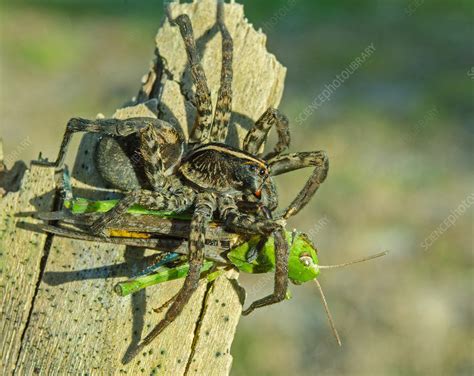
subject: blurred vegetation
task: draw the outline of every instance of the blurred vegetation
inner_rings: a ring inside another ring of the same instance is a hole
[[[321,278],[345,345],[339,350],[331,334],[314,286],[293,287],[294,299],[242,319],[232,351],[234,358],[233,375],[473,375],[473,212],[471,207],[425,251],[420,245],[473,190],[473,80],[469,73],[474,63],[472,1],[349,1],[262,0],[244,3],[248,20],[268,34],[268,47],[288,69],[285,94],[280,107],[293,122],[323,89],[372,42],[377,51],[302,124],[292,126],[293,150],[327,149],[331,162],[330,175],[311,204],[289,225],[313,233],[323,264],[341,262],[387,248],[392,253],[383,260],[338,271],[326,271]],[[1,1],[0,28],[0,134],[5,142],[5,154],[13,153],[28,136],[34,141],[31,147],[18,152],[24,160],[35,158],[41,149],[47,156],[55,156],[65,122],[72,116],[92,117],[99,112],[109,114],[137,91],[140,76],[146,72],[153,49],[153,38],[162,16],[162,1],[75,0],[17,1]],[[278,179],[283,203],[289,201],[307,176],[307,170]],[[241,276],[250,291],[249,301],[271,290],[271,279],[254,276]],[[326,224],[315,235],[313,231],[322,217]]]

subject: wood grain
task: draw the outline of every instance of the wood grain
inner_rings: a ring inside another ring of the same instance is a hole
[[[51,210],[54,196],[54,172],[50,169],[38,167],[33,167],[24,174],[20,190],[16,192],[10,192],[0,199],[0,290],[1,304],[0,327],[1,336],[0,349],[2,374],[8,375],[14,370],[22,344],[22,337],[30,318],[41,270],[41,262],[45,252],[47,236],[16,227],[21,219],[20,214],[40,210]]]

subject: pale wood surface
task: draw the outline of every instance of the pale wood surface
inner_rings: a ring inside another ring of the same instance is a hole
[[[86,242],[55,237],[48,243],[45,235],[15,227],[19,219],[34,223],[30,218],[16,218],[14,214],[35,210],[51,210],[53,204],[54,174],[53,169],[33,166],[24,175],[20,192],[9,193],[0,199],[0,250],[2,314],[0,318],[2,374],[42,374],[46,375],[81,374],[228,375],[233,360],[229,350],[240,315],[243,293],[236,281],[237,273],[231,271],[209,284],[203,282],[180,317],[131,363],[124,365],[120,362],[127,350],[135,346],[163,316],[152,311],[177,292],[183,281],[169,282],[124,298],[113,294],[113,286],[142,269],[145,264],[143,257],[151,252],[136,248]],[[234,123],[229,139],[234,144],[238,144],[244,131],[270,106],[278,106],[282,93],[285,70],[265,48],[265,36],[255,30],[244,18],[242,5],[232,3],[225,5],[226,24],[234,40]],[[113,115],[118,118],[137,116],[156,116],[156,104],[162,118],[182,127],[186,135],[194,116],[194,109],[183,97],[179,81],[189,85],[189,74],[183,74],[186,64],[182,41],[177,28],[164,21],[156,37],[159,55],[158,60],[173,76],[160,78],[159,66],[153,65],[151,72],[144,80],[141,91],[134,105],[119,110]],[[217,4],[215,0],[202,0],[192,4],[170,4],[171,15],[186,13],[191,16],[214,104],[219,83],[221,47],[220,36],[215,25]],[[85,137],[78,151],[73,173],[74,192],[78,195],[93,197],[108,196],[108,191],[97,187],[102,184],[94,169],[91,158],[95,137]],[[156,79],[161,81],[161,97],[154,98],[157,86]]]
[[[14,368],[22,345],[22,336],[28,321],[40,275],[40,263],[44,253],[46,239],[46,235],[17,228],[17,222],[23,218],[16,217],[17,213],[41,210],[51,210],[53,200],[54,174],[51,169],[34,167],[24,174],[20,192],[10,192],[0,199],[0,286],[1,304],[0,327],[1,339],[0,344],[1,366],[2,374],[9,375]]]

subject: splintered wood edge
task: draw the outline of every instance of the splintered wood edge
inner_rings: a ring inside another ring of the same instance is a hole
[[[131,346],[138,343],[163,316],[152,311],[177,292],[183,281],[169,282],[130,297],[120,298],[110,293],[115,283],[124,279],[123,273],[136,273],[143,265],[143,251],[113,245],[90,243],[55,237],[48,245],[46,235],[19,229],[15,226],[20,219],[13,216],[20,211],[51,210],[53,203],[54,169],[33,166],[24,176],[20,190],[0,198],[0,218],[6,225],[1,228],[2,306],[0,321],[2,332],[1,356],[3,373],[71,374],[76,372],[127,374],[142,373],[184,375],[228,375],[232,362],[230,349],[245,295],[236,280],[238,273],[229,271],[212,283],[201,282],[198,290],[178,319],[169,327],[141,354],[126,366],[121,363],[122,357]],[[234,39],[234,112],[232,120],[236,125],[228,140],[239,146],[246,129],[270,106],[277,107],[281,98],[286,69],[265,49],[266,36],[252,27],[244,17],[242,4],[225,4],[226,24]],[[159,56],[175,77],[165,80],[159,105],[160,117],[182,127],[186,135],[195,111],[183,97],[178,81],[186,65],[185,55],[179,33],[165,20],[156,37]],[[188,4],[170,3],[171,14],[187,13],[191,17],[198,41],[215,23],[216,0],[203,0]],[[94,184],[100,180],[93,166],[92,153],[94,140],[81,143],[74,168],[82,179],[73,181],[77,188],[95,193]],[[216,33],[206,43],[202,59],[211,90],[214,104],[219,83],[220,66],[214,63],[221,60],[220,34]],[[147,97],[140,104],[117,110],[113,117],[156,116],[152,110],[155,99]],[[157,76],[153,68],[142,83],[141,97],[149,95]],[[116,270],[114,265],[124,262],[124,252],[129,264]],[[80,181],[93,181],[91,186]],[[42,271],[39,263],[46,260]],[[34,202],[42,196],[42,203]]]

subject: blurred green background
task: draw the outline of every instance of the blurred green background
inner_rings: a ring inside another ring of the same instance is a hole
[[[326,149],[331,161],[330,175],[310,205],[289,225],[313,234],[323,264],[342,262],[387,249],[391,255],[369,263],[322,273],[322,282],[344,344],[340,349],[332,336],[314,285],[293,286],[293,300],[258,311],[241,320],[232,350],[234,361],[232,375],[472,375],[474,350],[473,333],[473,174],[473,102],[474,66],[473,26],[474,6],[472,1],[406,1],[378,0],[345,1],[261,0],[243,2],[250,22],[268,33],[268,48],[288,69],[285,93],[280,107],[294,123],[292,151]],[[72,116],[93,117],[98,111],[108,115],[136,92],[141,75],[147,71],[153,48],[153,38],[162,16],[162,1],[90,0],[62,0],[29,1],[0,1],[0,130],[8,166],[15,159],[33,160],[41,149],[49,157],[55,156],[66,121]],[[376,49],[369,59],[300,125],[294,122],[315,97],[372,42]],[[265,276],[242,276],[249,291],[249,301],[272,290],[272,279]],[[288,202],[309,172],[302,171],[278,180],[283,202]],[[464,209],[450,226],[441,225],[460,204]],[[439,233],[427,250],[422,245],[438,227]]]

